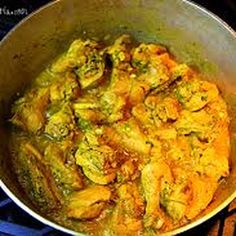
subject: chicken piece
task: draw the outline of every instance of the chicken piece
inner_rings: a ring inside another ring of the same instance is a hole
[[[200,177],[202,176],[195,175],[190,178],[190,186],[189,186],[191,190],[191,198],[188,203],[188,205],[185,216],[190,220],[197,216],[197,215],[207,207],[213,198],[213,197],[218,185],[216,181],[214,179],[204,176]]]
[[[184,107],[186,109],[190,111],[197,111],[201,109],[206,106],[209,102],[213,101],[218,95],[219,93],[217,88],[215,84],[210,83],[206,81],[202,81],[195,79],[191,81],[182,81],[175,90],[175,93],[176,97],[179,101]]]
[[[193,142],[191,144],[191,137],[185,136],[177,136],[175,140],[168,140],[169,144],[167,155],[168,160],[173,160],[175,164],[176,163],[179,163],[188,162],[191,157],[192,147],[194,145]],[[196,136],[191,136],[194,137],[197,139],[198,143],[201,143]]]
[[[116,67],[126,63],[130,61],[131,55],[130,56],[131,44],[131,39],[129,35],[123,35],[116,39],[113,45],[107,48],[107,53],[112,56],[111,57],[113,63],[113,67]]]
[[[154,110],[154,116],[158,116],[163,122],[166,122],[170,120],[173,121],[178,119],[179,115],[179,106],[178,101],[172,98],[168,97],[164,99],[158,104],[157,104]]]
[[[218,146],[214,148],[213,147],[209,147],[207,148],[203,151],[199,153],[199,157],[196,161],[196,164],[194,169],[199,173],[204,174],[208,176],[217,181],[218,180],[222,177],[224,177],[228,176],[229,172],[229,167],[228,154],[227,156],[223,155],[222,157],[221,153],[218,153],[218,147],[220,151],[222,143]],[[228,151],[227,155],[228,153],[229,155],[229,149]],[[225,142],[224,140],[221,141]]]
[[[161,140],[163,140],[176,139],[177,137],[177,132],[175,128],[164,128],[162,129],[157,129],[159,130],[155,131],[155,135]]]
[[[60,75],[67,72],[68,71],[72,71],[77,66],[76,59],[73,57],[72,56],[68,57],[67,53],[68,52],[64,53],[57,58],[56,58],[55,62],[51,65],[50,70],[50,72],[54,75]]]
[[[187,209],[189,197],[189,194],[187,186],[185,182],[181,182],[183,183],[173,183],[175,184],[165,183],[163,184],[160,196],[160,202],[169,216],[176,222],[181,220],[185,215]]]
[[[137,184],[131,183],[126,183],[128,184],[123,184],[118,190],[118,194],[119,198],[117,204],[114,209],[112,213],[110,225],[111,229],[111,235],[138,235],[138,231],[139,232],[143,229],[142,220],[142,216],[144,212],[144,203],[142,198],[136,185]]]
[[[172,56],[167,52],[164,52],[166,49],[163,49],[163,51],[161,54],[159,53],[161,55],[158,55],[160,60],[161,60],[162,64],[163,64],[170,70],[171,70],[177,67],[178,66],[177,62],[173,60]],[[159,46],[160,48],[162,47],[160,46]]]
[[[172,67],[171,67],[170,71],[171,75],[171,80],[173,81],[181,79],[181,81],[189,81],[194,76],[194,72],[190,69],[190,67],[185,64],[178,64],[176,65]]]
[[[73,191],[81,189],[83,186],[83,182],[79,172],[76,166],[72,166],[65,163],[66,161],[66,155],[68,154],[69,150],[64,150],[56,144],[49,144],[45,151],[44,156],[44,157],[47,167],[48,165],[51,172],[58,187],[62,192],[65,195]]]
[[[207,104],[207,106],[205,108],[206,111],[214,117],[217,121],[217,123],[222,124],[222,122],[228,125],[229,125],[230,120],[229,117],[227,110],[227,105],[226,103],[220,95],[218,95],[214,100]]]
[[[103,57],[103,53],[99,51],[99,46],[96,42],[89,40],[84,41],[80,39],[78,39],[71,44],[69,49],[66,54],[62,56],[53,64],[51,69],[53,73],[65,73],[66,71],[70,71],[74,70],[77,75],[78,75],[80,84],[82,89],[84,89],[95,84],[99,80],[103,77],[105,65]]]
[[[108,89],[108,90],[113,92],[114,93],[118,96],[123,96],[126,98],[128,97],[130,92],[133,81],[131,77],[131,73],[132,69],[129,64],[125,64],[122,69],[114,67],[112,70],[110,83]]]
[[[130,106],[134,106],[138,104],[143,102],[146,96],[150,90],[150,88],[149,84],[145,81],[139,81],[135,79],[133,79],[131,85],[129,89],[130,93],[129,91],[128,104],[129,102]]]
[[[165,48],[161,46],[152,44],[142,44],[133,51],[132,64],[137,71],[137,76],[138,74],[137,80],[145,82],[149,87],[150,91],[151,90],[159,91],[167,87],[167,85],[171,82],[172,82],[171,78],[171,74],[169,73],[168,66],[163,63],[163,58],[160,57],[160,55],[166,52]]]
[[[117,174],[117,180],[118,182],[133,181],[139,177],[140,173],[139,174],[137,163],[134,162],[136,161],[128,160],[121,165],[120,169]]]
[[[61,200],[51,177],[47,172],[45,166],[40,162],[43,158],[39,151],[34,148],[30,143],[22,142],[18,148],[17,146],[18,152],[14,159],[14,164],[19,182],[32,201],[43,211],[45,212],[49,210],[54,210],[60,207]]]
[[[85,220],[92,219],[98,217],[104,209],[106,205],[106,201],[107,202],[110,200],[111,196],[111,192],[109,188],[108,187],[100,186],[93,186],[79,192],[75,192],[70,195],[68,199],[67,212],[67,216],[70,218]]]
[[[171,171],[169,167],[166,163],[162,162],[150,162],[150,163],[146,165],[142,171],[141,177],[141,181],[143,189],[146,202],[146,207],[144,219],[144,223],[145,227],[149,227],[158,229],[162,226],[164,222],[163,221],[160,210],[160,200],[161,184],[164,183],[170,183],[173,181]]]
[[[114,135],[114,142],[116,142],[122,146],[140,154],[149,154],[150,148],[150,144],[148,141],[148,139],[142,131],[137,123],[134,118],[130,118],[129,120],[117,123],[113,126],[117,134],[118,135]]]
[[[137,68],[140,69],[145,69],[142,67],[144,67],[153,60],[157,60],[157,58],[164,53],[166,53],[166,48],[163,47],[159,45],[153,44],[145,44],[143,43],[138,46],[138,47],[134,49],[132,57],[132,65]]]
[[[61,110],[60,110],[52,115],[49,119],[47,124],[45,127],[45,133],[57,140],[60,140],[64,138],[69,135],[71,131],[75,129],[75,123],[74,116],[71,109],[69,105],[66,104],[62,106]]]
[[[132,112],[131,112],[134,117],[138,120],[143,127],[148,128],[155,127],[156,124],[154,119],[152,113],[151,109],[144,105],[144,103],[140,103],[138,104],[132,108]]]
[[[13,107],[12,111],[14,115],[11,119],[11,121],[14,125],[18,126],[25,131],[36,134],[41,132],[43,128],[46,121],[44,114],[44,113],[49,102],[49,97],[48,90],[43,88],[44,89],[32,90],[29,92],[23,97],[22,97],[16,101]]]
[[[75,156],[76,156],[76,164],[80,165],[82,168],[85,175],[92,181],[99,184],[104,185],[105,185],[111,182],[115,179],[116,175],[115,170],[113,167],[115,167],[116,163],[115,162],[115,154],[113,150],[109,146],[105,145],[100,145],[96,138],[92,133],[91,138],[87,136],[87,140],[83,140],[79,145],[78,149]]]
[[[183,110],[180,114],[180,116],[178,120],[174,123],[174,125],[177,130],[178,134],[185,135],[193,133],[202,139],[208,139],[212,129],[213,128],[215,123],[211,115],[206,112],[205,110],[201,110],[196,112],[192,112],[185,110]]]
[[[50,87],[50,101],[53,102],[68,101],[76,99],[79,95],[80,94],[80,90],[78,82],[75,76],[71,73],[67,73],[64,77],[52,83],[52,84]]]
[[[47,70],[42,71],[37,77],[33,82],[32,80],[33,86],[38,86],[42,88],[45,88],[51,85],[51,83],[57,79],[58,79],[57,76],[55,76],[49,69],[45,69]]]
[[[108,89],[110,91],[111,91],[118,96],[125,97],[127,97],[129,94],[132,81],[131,76],[132,68],[129,63],[131,58],[130,52],[131,48],[131,40],[129,36],[127,35],[122,35],[116,40],[114,44],[106,49],[106,50],[108,54],[111,58],[112,64],[112,69],[110,83]]]
[[[81,127],[81,124],[83,127],[83,124],[80,123],[82,122],[95,123],[99,123],[105,120],[105,116],[101,111],[100,104],[96,101],[93,99],[79,99],[73,105],[75,116],[79,118],[78,122]]]
[[[125,98],[120,96],[118,96],[114,93],[110,91],[108,91],[104,93],[105,94],[100,98],[101,109],[103,113],[106,117],[106,121],[109,123],[113,123],[122,119],[123,117],[123,110],[125,106]]]

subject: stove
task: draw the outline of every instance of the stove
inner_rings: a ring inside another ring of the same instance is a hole
[[[20,208],[0,189],[0,236],[61,236],[66,234],[53,229],[36,220]],[[195,228],[180,235],[182,236],[208,236],[232,236],[236,235],[236,199],[232,203],[215,216],[206,222]],[[50,1],[48,0],[19,0],[15,1],[11,0],[0,0],[0,41],[7,33],[7,32],[26,16],[41,6]],[[195,0],[195,2],[210,10],[219,16],[233,28],[236,30],[236,0]]]

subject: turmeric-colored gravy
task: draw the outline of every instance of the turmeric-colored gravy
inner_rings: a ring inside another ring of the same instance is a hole
[[[196,217],[212,200],[220,180],[229,174],[229,121],[226,104],[220,95],[216,85],[206,81],[195,71],[186,65],[177,63],[165,47],[155,44],[134,44],[128,35],[122,35],[110,46],[90,40],[76,40],[70,45],[69,49],[42,73],[13,105],[11,122],[15,128],[12,131],[12,143],[14,147],[13,164],[20,184],[35,206],[45,215],[59,223],[84,233],[94,235],[154,235],[180,226]]]

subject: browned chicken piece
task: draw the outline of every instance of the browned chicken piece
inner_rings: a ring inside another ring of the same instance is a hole
[[[87,133],[85,138],[79,145],[78,149],[76,153],[76,164],[81,166],[86,177],[92,181],[101,185],[105,185],[111,182],[115,179],[116,175],[115,166],[116,168],[116,163],[115,154],[114,150],[107,145],[103,145],[99,143],[96,136],[92,133]]]
[[[133,181],[139,177],[140,175],[139,170],[138,172],[138,167],[137,163],[134,162],[136,161],[128,160],[121,165],[120,169],[117,174],[117,180],[118,182]]]
[[[134,152],[141,154],[148,155],[150,150],[150,142],[149,144],[148,139],[146,136],[142,131],[138,124],[135,120],[134,118],[130,118],[129,120],[120,122],[115,124],[113,127],[114,127],[117,134],[118,135],[114,135],[113,140],[114,138],[113,142],[116,142],[123,147],[133,151]]]
[[[98,81],[102,79],[105,67],[103,56],[103,52],[98,50],[100,50],[99,44],[91,40],[84,40],[78,39],[71,44],[69,49],[67,53],[62,55],[52,66],[51,69],[53,73],[64,73],[68,71],[74,71],[78,75],[78,79],[80,83],[82,89],[92,86]]]
[[[126,103],[125,98],[126,97],[118,96],[113,92],[111,91],[106,91],[103,95],[100,100],[101,107],[101,111],[102,111],[106,118],[107,123],[113,123],[117,121],[122,120],[124,116],[123,111]]]
[[[123,184],[118,190],[118,194],[119,198],[117,204],[113,210],[110,222],[110,227],[111,235],[126,235],[128,236],[139,235],[143,228],[142,219],[142,218],[144,211],[144,204],[143,200],[135,183],[126,183],[128,184]]]
[[[161,162],[151,162],[145,166],[143,170],[142,169],[141,181],[143,189],[146,202],[146,207],[144,219],[144,223],[145,227],[150,227],[156,229],[157,229],[161,228],[164,222],[161,215],[160,206],[160,202],[161,184],[165,183],[170,183],[174,180],[173,179],[170,168],[165,162],[159,161]]]
[[[210,83],[206,81],[203,81],[195,79],[191,81],[183,81],[179,84],[175,90],[175,94],[180,103],[182,104],[185,109],[192,111],[197,111],[201,109],[206,106],[209,102],[213,101],[218,96],[219,92],[215,84]]]
[[[129,102],[130,106],[134,106],[138,104],[143,102],[150,89],[150,87],[147,82],[143,81],[139,81],[136,79],[132,79],[130,89],[129,87],[129,91],[128,104]]]
[[[113,46],[109,47],[108,47],[107,51],[111,58],[113,65],[110,82],[108,90],[114,92],[116,95],[121,96],[125,96],[127,97],[130,91],[130,89],[132,81],[131,74],[133,69],[132,68],[129,62],[131,57],[130,50],[130,39],[127,35],[122,35],[116,42]]]
[[[43,158],[39,151],[33,147],[31,143],[22,142],[18,148],[18,155],[14,159],[14,166],[16,170],[19,182],[30,198],[34,203],[36,205],[41,208],[45,212],[57,209],[60,207],[61,201],[60,197],[55,186],[53,182],[52,176],[49,175],[45,166],[40,162]]]
[[[222,177],[224,177],[228,176],[229,172],[229,165],[228,156],[223,155],[222,156],[220,152],[218,154],[218,146],[216,147],[209,147],[205,149],[202,153],[200,151],[200,155],[199,159],[196,160],[196,164],[194,168],[195,170],[196,171],[200,173],[210,177],[213,179],[218,180]],[[229,150],[228,148],[228,152],[229,154]],[[224,140],[221,141],[225,142]],[[222,149],[219,150],[221,151]]]
[[[51,137],[57,140],[60,140],[64,138],[70,134],[74,129],[75,131],[75,123],[74,116],[72,110],[68,104],[64,104],[60,110],[53,114],[49,117],[48,122],[45,127],[45,133]]]
[[[171,79],[169,71],[167,66],[163,63],[159,56],[160,55],[165,52],[166,52],[166,49],[160,46],[152,44],[140,44],[133,52],[132,60],[132,64],[137,71],[137,79],[146,83],[149,87],[149,89],[160,89]]]
[[[111,197],[111,192],[109,188],[108,187],[100,186],[93,186],[88,188],[81,191],[72,193],[68,198],[67,213],[68,217],[82,220],[91,219],[98,217],[101,213],[110,199]]]
[[[97,99],[92,98],[88,97],[90,98],[82,98],[78,99],[74,104],[73,102],[73,108],[75,115],[78,119],[78,123],[81,129],[84,130],[83,125],[84,127],[83,123],[89,123],[93,124],[100,123],[106,119],[106,117],[102,111],[102,110],[101,106],[97,100]]]
[[[182,81],[187,81],[187,82],[191,80],[196,76],[192,69],[187,65],[185,64],[177,64],[177,63],[171,67],[168,68],[170,68],[171,80],[172,81],[178,80],[177,83],[178,85],[180,78],[181,80]]]
[[[172,98],[168,97],[164,99],[158,104],[157,104],[154,110],[154,116],[158,116],[163,122],[166,122],[170,120],[170,121],[174,121],[178,119],[179,115],[179,111],[180,109],[178,101]]]
[[[129,62],[131,58],[130,52],[132,44],[131,43],[131,39],[129,35],[125,35],[125,34],[116,39],[113,45],[108,47],[107,49],[107,53],[111,56],[114,68],[115,67],[119,66],[122,64]]]
[[[46,119],[44,115],[44,113],[49,102],[49,96],[48,89],[44,89],[32,90],[29,92],[23,97],[16,101],[13,107],[12,111],[14,114],[11,120],[11,121],[14,125],[18,126],[25,131],[36,134],[41,132],[43,128],[46,121]]]
[[[77,79],[75,75],[71,73],[66,73],[63,77],[53,82],[49,89],[50,91],[50,100],[51,102],[55,102],[68,101],[73,100],[79,97],[80,93],[80,88]]]
[[[164,122],[170,121],[174,121],[178,119],[180,110],[180,105],[177,100],[171,97],[168,97],[162,98],[159,96],[151,95],[146,98],[145,102],[144,102],[147,107],[153,111],[153,116],[158,118]]]
[[[212,200],[217,187],[218,186],[217,181],[211,178],[205,176],[201,176],[195,175],[190,178],[190,183],[189,187],[191,192],[191,197],[188,203],[187,211],[186,212],[186,216],[188,219],[192,219],[198,215],[201,211],[205,209]]]
[[[138,104],[132,108],[132,114],[138,121],[143,127],[147,128],[151,128],[156,126],[156,123],[153,117],[152,110],[148,108],[148,107],[143,104],[145,103],[140,103]]]
[[[131,74],[132,69],[129,63],[131,55],[130,56],[131,42],[130,37],[126,35],[122,35],[121,37],[116,40],[114,44],[106,49],[106,51],[111,58],[113,65],[110,82],[106,90],[102,96],[100,102],[102,110],[106,117],[108,122],[112,123],[117,121],[123,119],[123,115],[126,103],[130,92],[132,81],[130,77],[130,72]]]
[[[192,134],[190,133],[197,135],[199,138],[204,139],[208,139],[211,132],[215,124],[215,122],[211,115],[207,112],[205,110],[201,110],[196,112],[191,112],[187,110],[182,110],[184,111],[181,111],[179,119],[174,123],[174,126],[177,130],[178,134],[183,135]]]
[[[72,165],[66,164],[66,155],[69,153],[65,153],[69,151],[70,150],[63,150],[59,145],[53,144],[49,144],[45,151],[44,159],[46,164],[51,172],[58,187],[64,195],[66,195],[73,191],[81,189],[83,187],[83,183],[82,178],[76,166]]]

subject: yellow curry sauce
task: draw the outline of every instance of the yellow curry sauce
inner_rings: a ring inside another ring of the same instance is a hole
[[[123,35],[116,40],[113,45],[108,46],[91,40],[75,40],[66,52],[42,73],[12,106],[13,142],[14,148],[13,163],[19,182],[36,207],[44,214],[59,223],[84,233],[96,235],[151,235],[173,229],[195,218],[212,200],[220,180],[229,174],[229,121],[226,104],[220,95],[216,85],[202,79],[200,75],[185,64],[178,64],[163,46],[155,44],[134,44],[128,35]]]

